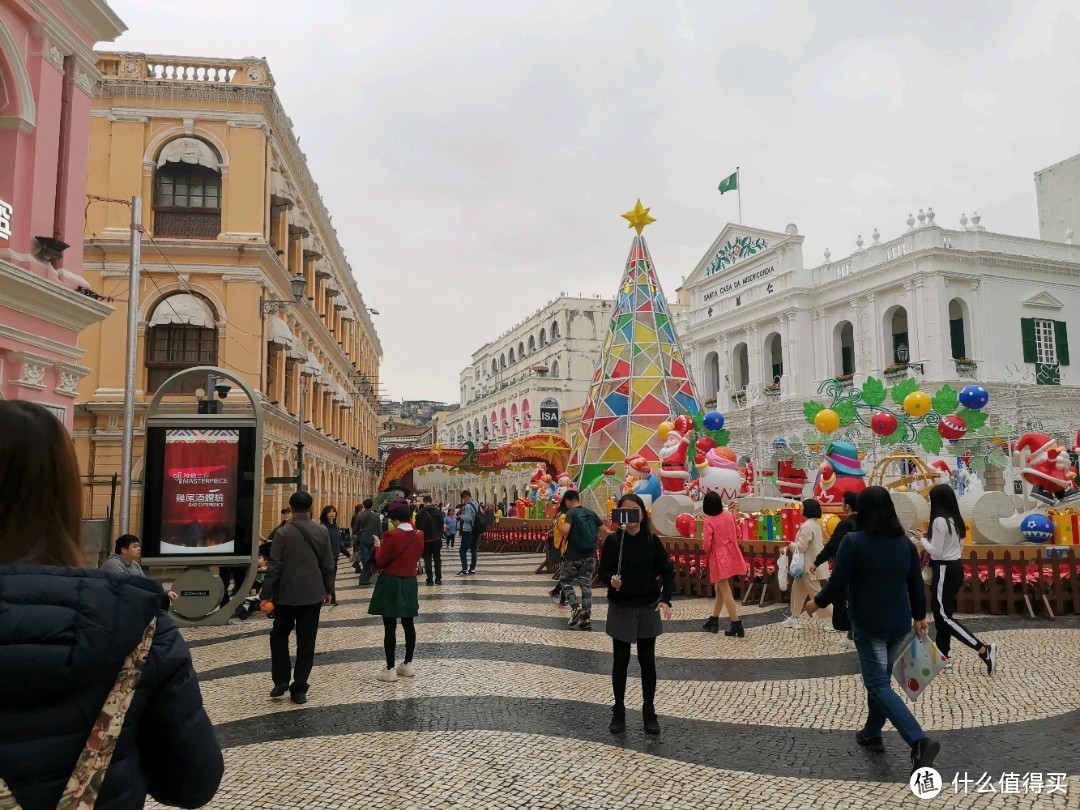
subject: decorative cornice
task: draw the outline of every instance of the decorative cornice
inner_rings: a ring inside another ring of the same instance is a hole
[[[50,281],[13,264],[0,259],[0,298],[9,308],[79,333],[90,325],[102,320],[114,311],[113,307],[73,291],[56,282]]]

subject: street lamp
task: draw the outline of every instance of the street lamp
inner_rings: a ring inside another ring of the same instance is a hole
[[[261,312],[264,315],[275,313],[287,307],[302,301],[306,290],[307,282],[306,278],[298,271],[290,280],[290,285],[294,298],[291,300],[276,300],[260,299]]]
[[[898,362],[906,364],[911,369],[917,373],[924,374],[924,363],[909,362],[910,352],[907,344],[901,343],[896,349],[896,355]]]

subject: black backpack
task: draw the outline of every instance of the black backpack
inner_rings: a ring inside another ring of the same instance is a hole
[[[474,501],[475,514],[472,523],[474,537],[478,537],[490,527],[492,521],[490,515]]]

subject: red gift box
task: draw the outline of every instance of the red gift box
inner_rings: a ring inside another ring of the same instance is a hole
[[[805,520],[800,508],[792,507],[786,507],[781,510],[781,536],[783,541],[788,542],[794,542],[797,532]]]

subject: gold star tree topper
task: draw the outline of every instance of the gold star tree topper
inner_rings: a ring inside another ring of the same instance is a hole
[[[620,216],[629,221],[628,227],[636,229],[636,232],[640,235],[646,226],[656,221],[649,213],[651,209],[642,206],[640,199],[638,199],[634,208]]]

